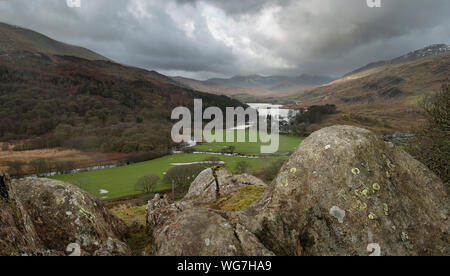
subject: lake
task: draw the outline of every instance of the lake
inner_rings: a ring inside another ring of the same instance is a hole
[[[263,103],[247,103],[247,105],[254,109],[258,110],[260,116],[266,116],[270,114],[273,117],[281,121],[289,121],[289,120],[297,115],[299,111],[290,109],[284,109],[282,105],[278,105]]]

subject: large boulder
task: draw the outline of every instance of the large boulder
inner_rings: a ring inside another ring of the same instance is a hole
[[[215,202],[221,198],[228,197],[239,191],[244,187],[249,185],[256,186],[266,186],[266,184],[261,180],[253,176],[247,174],[235,175],[230,174],[226,169],[218,168],[209,168],[200,173],[190,186],[190,188],[183,200],[186,201],[191,201],[196,204],[210,204]]]
[[[211,210],[192,208],[178,213],[170,220],[166,222],[161,230],[153,233],[153,253],[158,256],[248,256],[252,255],[261,256],[269,256],[273,254],[262,245],[255,236],[240,225],[232,222],[226,214]]]
[[[194,206],[215,202],[219,196],[230,196],[246,185],[266,185],[261,181],[249,175],[233,176],[224,170],[207,169],[199,175],[193,183],[187,196],[180,202],[170,204],[165,196],[156,195],[154,199],[149,202],[147,208],[147,230],[151,240],[152,255],[163,256],[227,256],[274,255],[259,242],[257,237],[247,230],[240,224],[229,217],[226,212],[198,208]]]
[[[16,199],[14,192],[11,188],[9,176],[0,173],[0,256],[9,255],[16,255],[30,253],[37,255],[56,255],[56,253],[49,250],[48,251],[43,249],[28,215],[24,209],[22,203]]]
[[[1,208],[0,215],[0,234],[2,242],[0,244],[0,255],[19,254],[50,255],[129,255],[130,251],[123,239],[126,234],[126,225],[113,215],[98,199],[67,183],[47,179],[27,178],[8,183],[8,196],[0,199]]]
[[[450,255],[449,241],[448,197],[442,181],[422,164],[400,149],[384,141],[369,131],[349,126],[334,126],[316,132],[306,139],[283,167],[275,180],[258,203],[241,213],[235,215],[247,228],[256,235],[266,248],[279,255]]]

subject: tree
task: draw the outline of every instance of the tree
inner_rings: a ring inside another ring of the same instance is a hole
[[[10,174],[13,175],[18,176],[18,177],[22,175],[23,171],[22,170],[23,165],[24,167],[24,162],[20,161],[11,161],[7,163],[11,171],[12,169],[12,173],[10,170]]]
[[[172,185],[176,188],[188,188],[198,175],[201,172],[205,169],[205,166],[199,165],[189,165],[187,166],[177,166],[170,169],[166,174],[163,179],[163,183],[167,185]]]
[[[9,149],[9,143],[5,142],[3,143],[2,144],[2,148],[1,146],[2,151],[8,151]]]
[[[438,93],[424,100],[422,104],[424,110],[427,117],[428,123],[425,128],[417,131],[415,140],[406,149],[418,160],[427,166],[442,179],[449,189],[450,185],[450,174],[449,169],[450,157],[450,84],[445,84]]]
[[[435,128],[448,134],[450,133],[450,83],[442,86],[441,90],[433,96],[425,100],[422,105],[428,117],[429,127]]]
[[[34,173],[37,175],[43,174],[43,173],[47,172],[49,167],[47,162],[45,159],[39,158],[41,159],[36,159],[32,161],[31,161],[29,165],[33,168]]]
[[[151,175],[149,176],[145,176],[139,179],[137,183],[135,185],[135,190],[140,192],[144,194],[149,194],[153,192],[154,192],[155,189],[161,178],[155,175]]]
[[[250,166],[248,162],[246,161],[241,161],[237,163],[235,170],[237,174],[241,174],[248,173],[250,170]]]
[[[63,174],[69,171],[69,170],[73,170],[75,167],[74,163],[70,161],[56,161],[55,164],[55,169],[57,173],[62,174]]]

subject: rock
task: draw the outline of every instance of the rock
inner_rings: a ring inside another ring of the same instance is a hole
[[[267,186],[264,182],[253,176],[245,174],[241,175],[232,175],[226,169],[212,168],[214,169],[209,168],[200,173],[191,185],[187,194],[183,200],[186,201],[191,201],[198,205],[201,204],[208,204],[213,203],[222,197],[228,197],[239,191],[242,187],[250,185],[259,186]]]
[[[237,229],[228,220],[226,215],[209,210],[192,208],[181,212],[165,225],[163,230],[157,233],[153,245],[155,250],[154,254],[158,256],[223,256],[274,255],[264,247],[253,234],[245,230],[240,225]]]
[[[232,220],[227,213],[199,208],[194,206],[213,202],[217,199],[216,188],[216,178],[219,184],[220,190],[219,196],[231,195],[245,185],[266,185],[251,175],[233,176],[225,170],[219,170],[207,169],[200,174],[192,184],[188,194],[181,202],[170,204],[167,199],[158,195],[147,204],[147,229],[150,237],[152,250],[151,255],[162,256],[241,256],[260,255],[269,256],[274,254],[263,246],[255,236],[241,225]]]
[[[186,201],[194,201],[199,204],[205,204],[216,201],[220,197],[218,196],[219,190],[218,184],[215,168],[208,168],[200,173],[191,185],[189,190],[183,200]]]
[[[9,177],[2,174],[0,177],[0,182],[4,192],[0,198],[0,256],[16,255],[20,255],[24,254],[29,255],[57,255],[56,253],[46,252],[39,241],[36,233],[29,217],[23,207],[20,201],[15,198],[14,193],[11,188]]]
[[[148,203],[146,211],[149,212],[166,206],[169,205],[169,201],[168,200],[167,195],[162,196],[158,194],[155,194],[154,199],[150,200]]]
[[[161,229],[165,227],[166,223],[170,222],[177,215],[185,210],[189,209],[194,207],[188,202],[183,202],[172,204],[163,205],[161,204],[159,208],[155,208],[155,204],[154,200],[149,202],[146,212],[147,230],[150,236],[155,236]]]
[[[260,201],[238,215],[244,227],[256,235],[266,248],[278,255],[362,255],[450,255],[449,246],[448,196],[441,180],[422,164],[399,148],[389,146],[370,131],[348,126],[334,126],[316,132],[306,139],[285,164],[276,179],[269,187]]]
[[[9,190],[6,184],[6,182],[10,180],[8,175],[3,175],[0,171],[0,197],[4,198],[5,199],[9,198]]]
[[[84,256],[95,255],[130,255],[130,250],[123,240],[126,233],[126,225],[114,216],[98,199],[67,183],[47,179],[31,178],[11,181],[9,201],[0,200],[1,207],[1,216],[0,233],[2,244],[0,248],[0,255],[18,254],[45,255],[80,255]],[[2,238],[6,235],[6,239]]]

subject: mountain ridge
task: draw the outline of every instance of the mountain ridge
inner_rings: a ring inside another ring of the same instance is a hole
[[[344,75],[344,77],[348,76],[367,70],[377,67],[385,65],[391,65],[400,64],[405,62],[414,61],[421,58],[437,55],[450,51],[450,46],[446,44],[443,43],[439,44],[433,44],[425,47],[394,58],[389,60],[383,60],[370,63],[366,65],[348,73]]]
[[[52,55],[70,55],[90,60],[102,60],[107,61],[109,59],[95,52],[83,47],[72,45],[55,40],[38,32],[18,26],[12,25],[6,23],[0,22],[0,49],[5,53],[11,53],[20,50],[36,51],[37,52]]]
[[[107,59],[87,59],[83,56],[88,53],[77,46],[66,48],[66,44],[53,40],[33,31],[26,31],[4,23],[0,28],[5,33],[9,33],[8,37],[0,35],[0,141],[13,142],[17,150],[41,149],[58,147],[99,152],[111,152],[132,153],[137,152],[152,153],[148,156],[159,156],[168,152],[169,148],[173,144],[170,138],[170,129],[173,123],[169,112],[174,108],[180,106],[193,107],[193,99],[202,99],[205,106],[216,106],[223,109],[229,106],[246,106],[240,102],[225,96],[209,94],[180,86],[170,78],[157,72],[119,64]],[[26,43],[37,36],[44,40],[44,43]],[[10,35],[18,30],[19,36]],[[42,48],[48,45],[53,46],[47,50]]]
[[[293,87],[298,86],[314,86],[327,83],[333,80],[331,77],[314,75],[304,74],[297,77],[283,76],[262,76],[257,74],[255,75],[237,75],[227,79],[225,78],[217,78],[209,79],[205,81],[207,83],[241,87],[261,88],[266,89],[270,91],[274,91],[287,90]]]
[[[182,77],[172,77],[173,80],[183,86],[201,91],[220,95],[237,96],[241,97],[247,95],[259,97],[282,96],[286,96],[295,91],[309,88],[328,83],[334,80],[332,77],[303,74],[297,77],[283,76],[240,75],[229,78],[214,78],[203,81]]]
[[[295,106],[305,106],[329,104],[335,104],[343,114],[332,115],[329,120],[324,126],[335,124],[348,124],[370,128],[382,132],[395,130],[408,131],[412,128],[419,127],[424,121],[419,104],[425,98],[440,90],[443,85],[449,82],[450,70],[450,52],[447,47],[443,50],[433,51],[428,49],[442,49],[442,43],[417,50],[408,54],[395,58],[388,62],[373,63],[330,83],[301,91],[288,98],[295,102]]]

